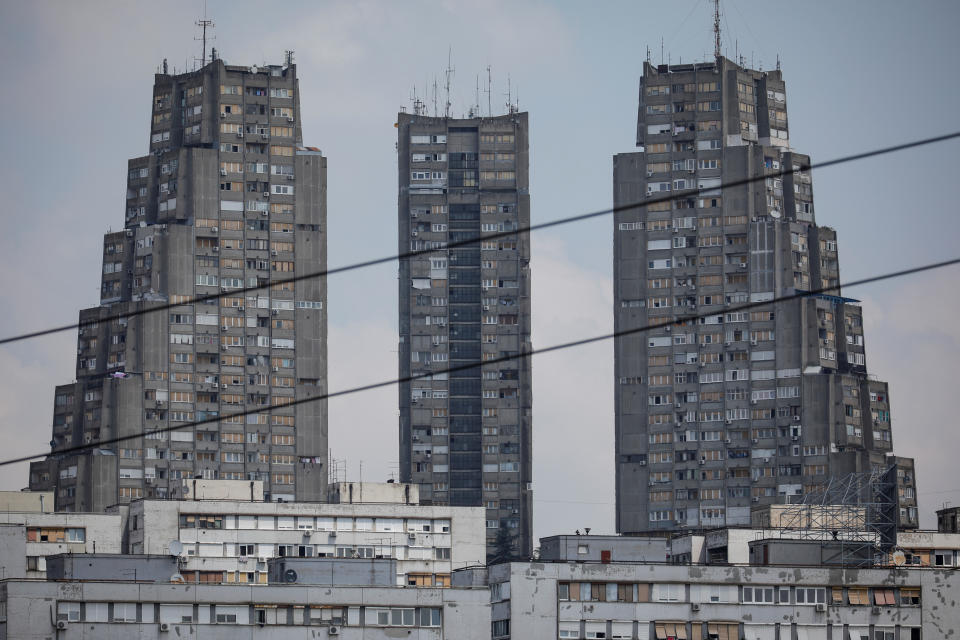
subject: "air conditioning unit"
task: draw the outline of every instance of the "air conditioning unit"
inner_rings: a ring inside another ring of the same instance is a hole
[[[237,308],[239,312],[244,312],[245,308],[245,307],[241,305],[242,306],[238,306]]]
[[[328,635],[332,636],[335,635],[339,635],[340,633],[340,628],[334,625],[328,628]]]
[[[731,445],[732,441],[730,438],[726,438],[724,442],[729,445],[730,443]]]
[[[412,532],[408,534],[408,539],[413,540],[415,540],[415,533]]]
[[[271,253],[272,256],[276,256],[278,255],[278,251],[276,250],[272,250]]]
[[[237,133],[237,137],[241,138],[244,136],[244,132],[242,131],[238,131]]]
[[[228,388],[228,384],[224,383],[222,383],[221,386],[222,389],[226,389]]]
[[[225,169],[221,168],[220,170],[220,174],[221,176],[225,176],[227,175],[227,171]]]
[[[161,622],[159,625],[159,631],[162,632],[169,632],[170,630],[170,623],[166,622]]]
[[[875,607],[872,607],[871,612],[873,615],[879,615],[881,612],[881,608],[877,606],[873,606]]]
[[[765,457],[764,460],[765,463],[769,463],[770,462],[770,458],[769,457]]]
[[[750,402],[751,405],[756,405],[758,402],[758,400],[752,399]]]
[[[413,237],[417,237],[418,236],[418,232],[415,230],[411,232],[411,234]]]
[[[700,466],[705,464],[705,460],[703,459],[701,459],[698,461]]]
[[[639,466],[646,466],[647,463],[646,460],[641,460],[638,462]]]
[[[818,612],[826,612],[826,604],[824,603],[817,603],[815,606],[815,610]],[[757,500],[756,497],[755,500]]]
[[[293,180],[295,179],[295,175],[293,174],[286,174],[286,178],[289,180]]]
[[[752,497],[751,501],[755,503],[759,502],[759,497],[755,497],[757,496],[753,497]]]
[[[724,342],[724,346],[727,347],[731,346],[731,342],[727,341],[728,342]]]
[[[214,226],[215,227],[211,227],[211,232],[214,233],[218,233],[219,230],[218,227]]]
[[[56,629],[60,630],[64,630],[68,628],[69,623],[65,620],[58,620],[56,623]]]
[[[279,367],[275,366],[271,368],[273,372],[277,372],[279,371]]]
[[[483,311],[489,311],[490,308],[489,305],[483,305]]]
[[[262,193],[263,197],[269,197],[270,194],[269,191],[266,191]]]
[[[691,611],[696,612],[700,611],[700,604],[698,603],[691,603]]]
[[[288,117],[287,120],[290,123],[292,123],[296,120],[292,117]]]
[[[216,247],[216,246],[212,248],[212,250],[214,253],[218,253],[219,251],[219,247]]]
[[[759,443],[759,439],[758,438],[755,438],[751,439],[751,441],[753,444],[757,444]]]
[[[269,139],[269,135],[266,133],[261,133],[261,138],[265,140]]]
[[[227,113],[225,112],[221,112],[220,115],[221,118],[225,118],[227,115]]]
[[[269,212],[265,210],[263,211],[261,211],[261,215],[265,216],[269,215]]]
[[[756,346],[758,342],[757,339],[751,339],[750,342],[751,345]]]
[[[278,315],[279,313],[279,309],[272,309],[271,312],[272,315]]]
[[[800,416],[798,415],[794,415],[793,418],[794,422],[799,422],[800,420]]]
[[[791,437],[792,442],[793,441],[799,441],[799,436],[797,435],[795,435]]]
[[[732,424],[732,420],[728,419],[726,421],[725,419],[725,424],[729,425]]]

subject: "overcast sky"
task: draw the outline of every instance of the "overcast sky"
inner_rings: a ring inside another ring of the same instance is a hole
[[[454,113],[464,115],[492,66],[494,112],[503,112],[508,77],[521,109],[530,112],[531,203],[533,223],[611,206],[612,156],[634,147],[638,84],[648,45],[654,62],[673,62],[703,60],[712,49],[712,3],[705,0],[666,2],[413,1],[399,2],[260,2],[209,0],[208,13],[216,22],[214,45],[228,64],[281,63],[285,49],[296,50],[305,144],[320,147],[329,159],[329,267],[391,254],[396,250],[396,112],[442,76],[452,46]],[[0,187],[6,198],[0,248],[9,266],[0,273],[0,336],[76,321],[78,310],[98,303],[102,233],[123,226],[126,160],[148,153],[152,76],[165,57],[179,73],[201,54],[194,22],[204,11],[200,2],[33,2],[0,3],[0,53],[7,83],[0,109]],[[787,87],[792,145],[816,161],[960,129],[957,123],[960,4],[953,2],[785,2],[725,0],[722,23],[725,54],[769,70],[780,56]],[[933,511],[947,501],[960,502],[956,468],[960,437],[950,399],[960,350],[958,269],[953,268],[844,292],[864,301],[868,369],[890,383],[895,450],[917,460],[922,526],[934,527]],[[814,172],[817,223],[838,229],[842,281],[960,255],[960,218],[953,188],[960,142],[947,143]],[[537,537],[588,527],[600,534],[614,531],[612,343],[604,343],[543,355],[534,359],[534,532]],[[532,244],[533,342],[539,347],[612,330],[612,224],[608,218],[535,233]],[[329,284],[330,387],[332,391],[397,375],[396,264],[333,276]],[[74,379],[76,332],[0,347],[0,431],[5,456],[41,452],[48,448],[54,386]],[[345,461],[348,479],[384,480],[397,470],[397,393],[390,388],[330,401],[330,441],[334,456]],[[0,488],[18,489],[27,483],[26,464],[0,468]]]

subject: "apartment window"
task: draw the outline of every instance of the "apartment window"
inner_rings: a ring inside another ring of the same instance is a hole
[[[742,602],[756,604],[774,604],[774,587],[765,587],[743,586]]]
[[[81,602],[57,602],[57,621],[79,622],[80,620]]]
[[[809,605],[822,604],[826,603],[826,588],[817,588],[797,587],[795,592],[796,600],[796,604],[800,605],[803,604]]]

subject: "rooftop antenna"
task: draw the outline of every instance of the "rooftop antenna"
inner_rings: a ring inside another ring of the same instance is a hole
[[[492,83],[492,79],[491,66],[487,64],[487,75],[488,75],[486,92],[488,100],[488,117],[492,117],[491,91]]]
[[[164,58],[162,67],[164,75],[168,75],[168,62],[166,58]]]
[[[434,77],[433,88],[433,114],[436,118],[438,114],[437,105],[437,84],[436,77]]]
[[[507,102],[506,106],[507,108],[507,112],[510,113],[512,112],[512,97],[511,78],[508,72],[508,83]]]
[[[445,72],[445,118],[450,118],[450,109],[451,105],[450,98],[450,86],[454,71],[452,67],[452,47],[448,47],[448,65]]]
[[[714,0],[714,28],[713,26],[715,45],[715,57],[718,61],[721,57],[721,40],[720,17],[720,0]]]
[[[293,65],[294,61],[294,50],[285,50],[285,58],[287,66]]]
[[[471,118],[479,116],[480,110],[479,97],[480,93],[479,82],[479,74],[476,74],[475,83],[475,101],[471,108],[469,112],[469,117]]]
[[[204,4],[204,18],[195,22],[196,26],[201,27],[202,31],[202,37],[198,40],[203,40],[202,41],[202,50],[201,67],[206,65],[207,28],[210,27],[211,29],[216,25],[213,21],[207,18],[206,1]],[[216,36],[211,36],[210,39],[214,40]],[[194,41],[199,39],[195,37]]]
[[[661,59],[660,64],[662,65],[664,62],[664,41],[662,35],[661,38]]]
[[[778,53],[776,57],[776,70],[779,71],[781,70],[781,63],[779,53]]]
[[[649,45],[647,45],[646,48],[646,61],[649,65],[651,61],[651,51]]]

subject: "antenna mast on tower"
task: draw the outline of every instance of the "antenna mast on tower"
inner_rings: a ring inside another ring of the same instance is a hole
[[[487,64],[487,72],[488,78],[486,91],[488,100],[488,117],[492,117],[491,89],[492,79],[491,66]]]
[[[452,46],[448,50],[448,65],[445,72],[445,117],[450,118],[450,109],[451,105],[450,98],[450,89],[451,81],[454,71],[452,67]]]
[[[196,26],[201,27],[202,31],[202,36],[199,40],[202,40],[202,50],[201,67],[205,66],[206,62],[207,28],[209,27],[212,29],[215,25],[213,21],[207,18],[206,13],[206,4],[205,2],[204,11],[204,18],[195,22]],[[215,40],[215,36],[211,36],[211,40]],[[198,37],[193,39],[198,40]]]
[[[719,0],[714,0],[714,26],[713,28],[715,40],[715,57],[718,61],[721,57],[721,41],[720,18],[720,4]]]

